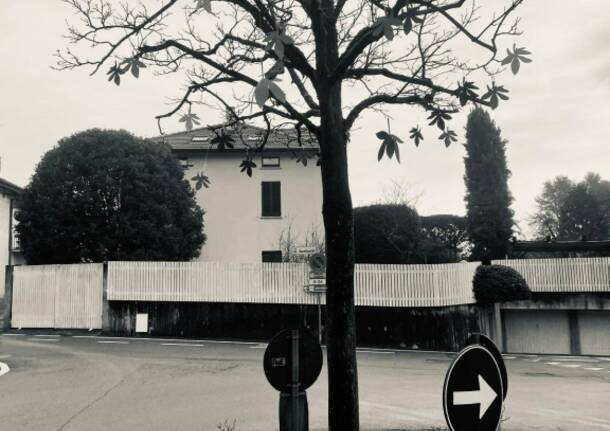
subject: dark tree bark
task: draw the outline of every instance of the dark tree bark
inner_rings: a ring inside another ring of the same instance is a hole
[[[317,69],[320,73],[318,89],[320,105],[320,125],[321,169],[323,192],[323,216],[326,235],[327,279],[326,309],[329,392],[328,416],[330,431],[357,431],[359,426],[354,289],[354,254],[353,211],[348,179],[347,140],[342,110],[341,80],[333,80],[331,74],[338,62],[338,50],[336,28],[332,17],[333,1],[325,1],[327,9],[314,21],[320,24],[314,28],[316,36]]]
[[[348,180],[346,141],[341,124],[340,116],[331,115],[328,124],[324,125],[321,132],[322,156],[323,214],[326,236],[327,262],[327,284],[328,288],[326,296],[327,342],[329,386],[329,430],[359,430],[358,407],[358,391],[356,353],[355,317],[354,294],[354,251],[352,203]]]

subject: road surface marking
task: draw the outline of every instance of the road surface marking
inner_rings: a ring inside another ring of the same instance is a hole
[[[11,333],[6,333],[1,335],[5,336],[25,336],[25,334]]]
[[[110,340],[98,340],[97,343],[102,344],[129,344],[129,342],[128,341]]]
[[[584,369],[587,369],[585,370],[598,371],[602,370],[605,368],[589,367]]]
[[[197,344],[181,343],[163,343],[160,345],[165,346],[177,346],[198,347],[202,347],[205,345],[201,344]]]
[[[85,339],[89,338],[96,339],[110,339],[125,340],[148,341],[164,342],[187,343],[199,342],[221,344],[250,345],[259,345],[259,342],[236,341],[230,340],[220,340],[198,339],[186,339],[182,338],[178,339],[174,338],[167,338],[145,337],[113,337],[94,335],[73,335],[72,338],[81,338]]]
[[[264,345],[253,345],[248,348],[255,349],[264,349],[268,346]]]
[[[392,355],[396,353],[393,351],[372,350],[366,350],[356,349],[357,353],[361,353],[380,354],[388,354]]]
[[[560,366],[571,368],[574,368],[581,367],[581,364],[560,364]]]
[[[553,361],[562,362],[576,362],[597,363],[600,361],[596,359],[582,358],[553,358],[552,357]]]
[[[504,360],[505,359],[511,360],[518,359],[514,356],[507,356],[503,355]]]
[[[0,362],[0,376],[1,376],[9,372],[10,370],[10,369],[6,363]]]
[[[560,363],[558,362],[546,362],[546,364],[551,365],[560,365]]]
[[[47,342],[57,342],[60,340],[56,338],[28,338],[28,341]]]
[[[223,340],[211,340],[203,339],[205,340],[200,340],[206,343],[227,344],[248,345],[257,345],[260,343],[254,342],[239,341]],[[198,340],[194,340],[192,341],[196,341]],[[180,340],[175,340],[178,341]]]
[[[60,335],[48,334],[38,334],[33,336],[37,337],[41,337],[56,338],[60,337]]]

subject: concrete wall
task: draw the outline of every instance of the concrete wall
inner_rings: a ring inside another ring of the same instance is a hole
[[[578,310],[578,323],[580,351],[583,354],[610,355],[610,311],[592,310]]]
[[[570,324],[567,311],[563,310],[504,310],[503,314],[504,326],[504,332],[506,339],[504,351],[514,353],[566,354],[571,353],[570,340]]]
[[[501,305],[504,341],[503,345],[504,351],[514,353],[528,353],[606,355],[610,355],[610,293],[575,293],[567,294],[539,293],[533,295],[532,300],[511,302]]]
[[[209,337],[234,338],[266,341],[281,329],[293,326],[309,328],[314,333],[317,329],[317,307],[308,305],[214,303],[175,303],[110,301],[108,307],[104,333],[116,335],[135,335],[136,313],[148,313],[148,334],[158,336]],[[356,312],[358,345],[367,346],[457,351],[462,348],[469,333],[481,331],[481,315],[478,307],[466,305],[452,307],[422,308],[357,307]]]
[[[189,156],[189,163],[194,165],[184,174],[189,179],[202,171],[210,178],[211,186],[197,191],[196,196],[198,203],[204,210],[204,231],[208,237],[199,260],[210,261],[237,262],[260,262],[262,250],[279,250],[279,235],[292,224],[293,232],[303,238],[308,231],[315,230],[323,234],[323,228],[321,211],[322,205],[322,191],[320,169],[315,164],[315,159],[310,160],[306,168],[295,160],[290,152],[265,152],[265,156],[277,156],[281,157],[280,168],[262,168],[261,157],[253,159],[259,168],[253,170],[252,179],[238,169],[244,153],[211,153],[208,157],[200,152],[189,154],[178,154],[177,157]],[[261,185],[261,181],[281,181],[281,204],[282,216],[278,218],[261,218]]]

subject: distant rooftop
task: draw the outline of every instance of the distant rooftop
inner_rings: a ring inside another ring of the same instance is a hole
[[[610,251],[610,240],[593,241],[589,241],[584,238],[580,241],[554,241],[550,240],[522,241],[513,241],[513,250],[527,252],[527,251],[536,252],[551,252],[574,251]]]
[[[174,151],[212,150],[217,151],[217,145],[211,142],[217,136],[214,131],[219,134],[222,130],[233,139],[233,149],[227,148],[222,151],[243,151],[249,148],[254,149],[260,145],[266,133],[266,129],[250,125],[244,125],[237,127],[224,127],[219,125],[215,126],[203,127],[187,131],[162,135],[149,139],[155,142],[166,142]],[[315,151],[319,149],[317,140],[311,138],[305,130],[302,135],[302,148],[299,144],[297,137],[296,130],[287,128],[273,129],[265,145],[264,150],[296,150],[305,149]]]

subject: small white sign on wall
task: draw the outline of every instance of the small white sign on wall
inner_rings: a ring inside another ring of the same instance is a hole
[[[148,331],[148,314],[146,313],[139,313],[137,314],[136,315],[136,327],[135,332],[138,333],[147,333]]]

